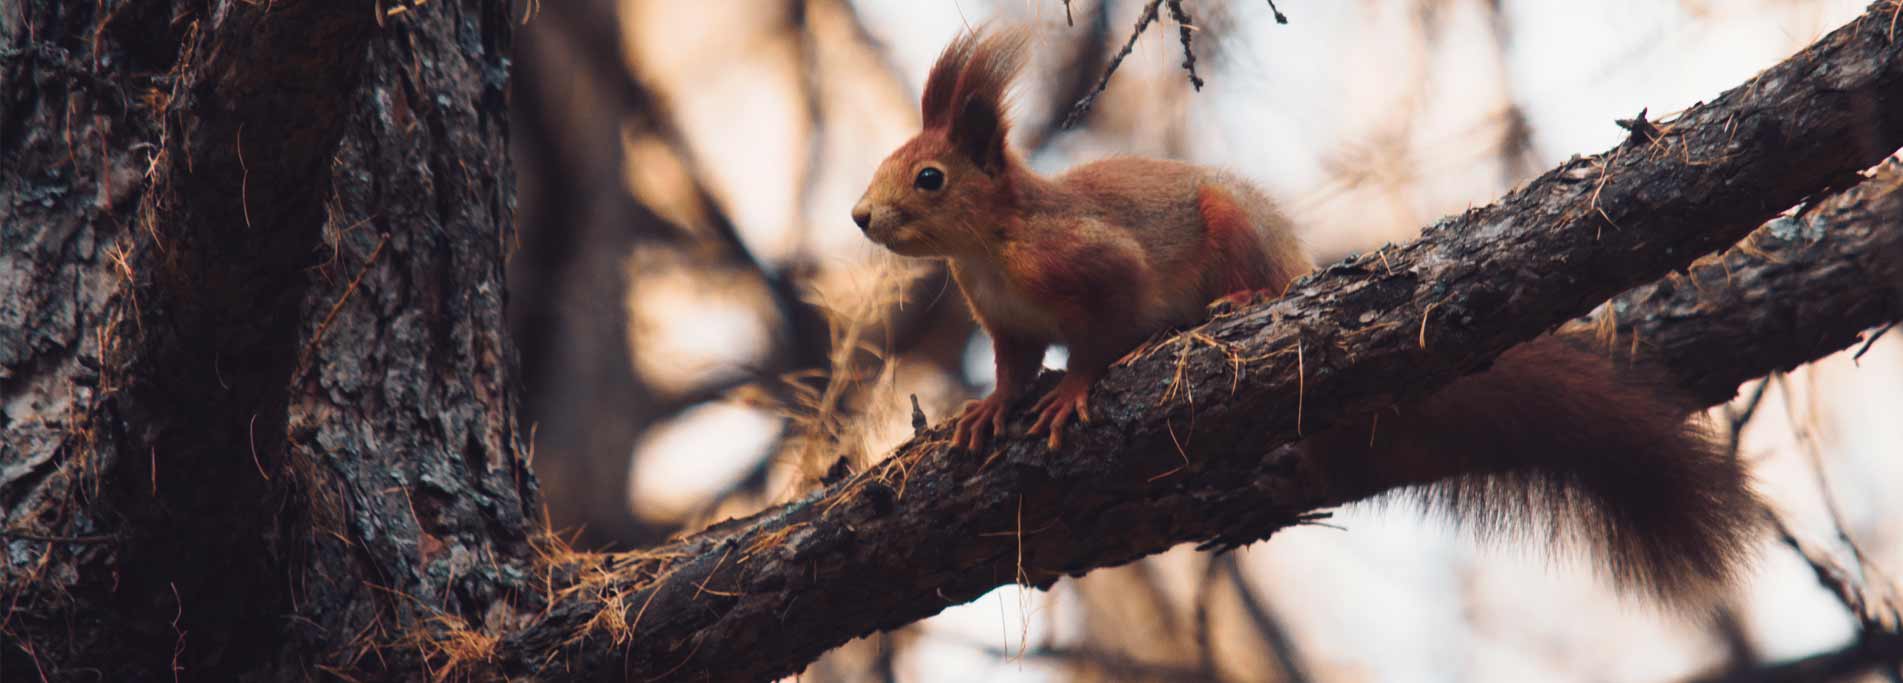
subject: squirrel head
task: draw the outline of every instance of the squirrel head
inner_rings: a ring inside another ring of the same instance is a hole
[[[957,37],[941,54],[928,75],[921,101],[924,129],[882,161],[864,194],[853,209],[853,219],[869,238],[896,253],[909,256],[951,256],[988,251],[1008,209],[1012,171],[1018,162],[1005,142],[1009,126],[1004,94],[1025,61],[1029,35],[1022,28],[992,31],[982,27]]]

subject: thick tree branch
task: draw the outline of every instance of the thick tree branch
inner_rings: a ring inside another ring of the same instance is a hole
[[[1613,348],[1664,366],[1707,403],[1729,400],[1740,384],[1771,371],[1786,369],[1856,343],[1866,329],[1897,320],[1903,308],[1903,232],[1896,227],[1903,214],[1903,167],[1895,161],[1885,163],[1870,179],[1794,215],[1776,218],[1724,254],[1702,259],[1686,271],[1620,295],[1609,309],[1617,322]],[[1720,354],[1711,352],[1717,340],[1741,341]]]
[[[406,640],[438,624],[512,620],[525,575],[534,484],[520,466],[499,273],[513,204],[504,119],[510,34],[518,19],[506,1],[382,4],[357,0],[193,0],[189,2],[9,2],[0,36],[0,111],[0,205],[20,206],[19,186],[54,193],[0,222],[0,309],[33,302],[24,318],[0,314],[0,498],[9,531],[64,538],[112,538],[82,545],[1,538],[0,668],[63,680],[287,680],[324,670],[349,680],[412,680],[446,648]],[[91,66],[83,92],[63,82],[84,61]]]
[[[1609,297],[1728,244],[1804,197],[1841,184],[1903,143],[1903,48],[1888,39],[1887,4],[1747,83],[1669,122],[1633,121],[1629,140],[1600,156],[1571,160],[1493,205],[1439,222],[1414,243],[1334,265],[1301,281],[1286,298],[1166,340],[1131,365],[1114,370],[1092,390],[1094,422],[1068,436],[1065,448],[1049,453],[1036,438],[1008,440],[988,454],[954,452],[939,427],[902,446],[885,464],[801,501],[721,524],[674,544],[640,553],[572,558],[556,567],[555,582],[574,586],[536,622],[504,639],[500,651],[506,673],[571,670],[753,679],[794,672],[819,653],[856,636],[908,623],[1009,582],[1048,586],[1060,576],[1121,563],[1191,540],[1225,547],[1259,540],[1321,507],[1369,492],[1326,490],[1324,464],[1279,447],[1342,418],[1422,396]],[[1755,360],[1788,364],[1809,358],[1767,356]],[[1742,339],[1703,339],[1735,349]],[[1755,375],[1776,366],[1738,369]]]
[[[1903,319],[1903,165],[1893,159],[1879,168],[1872,178],[1792,217],[1778,217],[1727,252],[1701,262],[1687,272],[1620,295],[1603,314],[1618,324],[1612,346],[1639,361],[1660,365],[1709,402],[1724,401],[1753,374],[1784,368],[1855,344],[1869,328]],[[1890,628],[1873,628],[1858,606],[1862,599],[1819,564],[1777,520],[1778,531],[1865,626],[1856,641],[1838,650],[1776,663],[1733,665],[1691,679],[1699,681],[1799,681],[1847,679],[1899,658],[1903,643]],[[1762,398],[1763,384],[1752,401]]]

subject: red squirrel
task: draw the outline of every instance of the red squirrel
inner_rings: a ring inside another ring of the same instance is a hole
[[[1089,422],[1089,388],[1114,362],[1156,332],[1204,320],[1213,301],[1277,296],[1314,264],[1265,193],[1236,174],[1177,161],[1122,157],[1087,163],[1048,178],[1031,170],[1008,143],[1007,89],[1025,62],[1029,35],[1020,28],[964,32],[944,50],[929,73],[921,100],[923,131],[885,158],[851,213],[869,239],[902,256],[944,258],[977,320],[993,340],[997,381],[992,395],[967,404],[955,421],[954,443],[973,452],[1006,429],[1010,409],[1036,377],[1045,348],[1059,343],[1070,351],[1065,376],[1034,404],[1030,434],[1045,434],[1054,450],[1072,417]],[[1438,393],[1358,426],[1338,426],[1298,444],[1320,456],[1331,500],[1346,502],[1405,487],[1433,508],[1474,523],[1482,536],[1517,534],[1579,543],[1599,552],[1617,585],[1684,609],[1705,605],[1739,573],[1750,556],[1762,514],[1745,472],[1690,420],[1699,407],[1666,379],[1595,353],[1581,334],[1560,332],[1536,339],[1502,354],[1489,369],[1456,381]]]

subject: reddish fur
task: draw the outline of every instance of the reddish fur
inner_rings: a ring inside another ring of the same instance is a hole
[[[943,52],[928,76],[921,102],[925,130],[944,131],[947,140],[987,171],[994,171],[1004,163],[1005,148],[1003,142],[1008,134],[1009,120],[1005,113],[1005,92],[1022,66],[1028,46],[1028,34],[1020,29],[988,33],[976,31],[959,35]]]
[[[1062,327],[1082,328],[1119,314],[1112,305],[1118,297],[1118,291],[1141,291],[1147,283],[1142,281],[1146,274],[1144,264],[1126,254],[1089,243],[1052,244],[1048,249],[1026,252],[1028,256],[1005,264],[1006,271],[1017,275],[1026,292],[1055,313]]]
[[[1228,193],[1214,186],[1205,185],[1198,191],[1198,209],[1205,225],[1204,243],[1210,258],[1205,280],[1207,289],[1226,295],[1272,290],[1277,292],[1298,274],[1278,272],[1271,260],[1262,258],[1261,241],[1243,210]]]
[[[1590,348],[1588,339],[1551,334],[1505,352],[1489,370],[1454,383],[1428,399],[1311,438],[1302,445],[1327,458],[1330,496],[1349,501],[1396,490],[1433,511],[1462,517],[1483,539],[1541,537],[1556,528],[1570,533],[1569,544],[1593,551],[1619,587],[1653,597],[1666,606],[1691,610],[1707,606],[1743,570],[1760,523],[1761,503],[1750,490],[1744,470],[1687,417],[1699,409],[1670,379],[1655,371],[1623,366]]]
[[[922,94],[920,104],[924,126],[928,130],[942,130],[948,128],[951,120],[955,91],[963,71],[977,45],[979,35],[976,31],[959,34],[943,51],[928,74]]]
[[[1029,170],[1008,147],[1005,92],[1024,59],[1024,33],[979,31],[955,39],[931,70],[921,102],[926,129],[884,161],[854,212],[869,237],[901,254],[945,258],[979,321],[995,341],[998,389],[960,414],[953,438],[973,450],[1006,426],[1007,411],[1032,380],[1046,346],[1063,343],[1071,350],[1065,379],[1034,406],[1033,433],[1048,431],[1054,448],[1072,415],[1087,420],[1088,388],[1114,361],[1154,332],[1199,321],[1212,300],[1280,293],[1312,263],[1266,195],[1246,181],[1218,170],[1168,160],[1121,158],[1092,162],[1048,179]],[[1723,459],[1685,418],[1695,408],[1668,382],[1615,364],[1564,339],[1549,336],[1503,354],[1492,369],[1458,381],[1432,398],[1381,414],[1373,435],[1358,424],[1315,436],[1302,447],[1318,450],[1330,494],[1343,502],[1411,485],[1438,509],[1465,515],[1484,531],[1546,535],[1552,521],[1602,555],[1617,582],[1677,607],[1699,603],[1740,571],[1760,509],[1737,462]],[[916,189],[913,179],[925,167],[941,170],[947,179],[939,190]]]

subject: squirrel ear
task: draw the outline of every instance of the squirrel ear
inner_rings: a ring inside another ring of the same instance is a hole
[[[1005,160],[1006,126],[997,102],[983,97],[973,97],[965,100],[957,111],[949,131],[949,139],[957,149],[987,174],[995,174],[1003,168]]]
[[[922,102],[925,128],[943,128],[954,148],[988,174],[1000,173],[1007,161],[1006,136],[1009,123],[1006,117],[1007,89],[1025,61],[1029,37],[1028,30],[1017,28],[990,31],[982,27],[953,41],[933,67]]]

